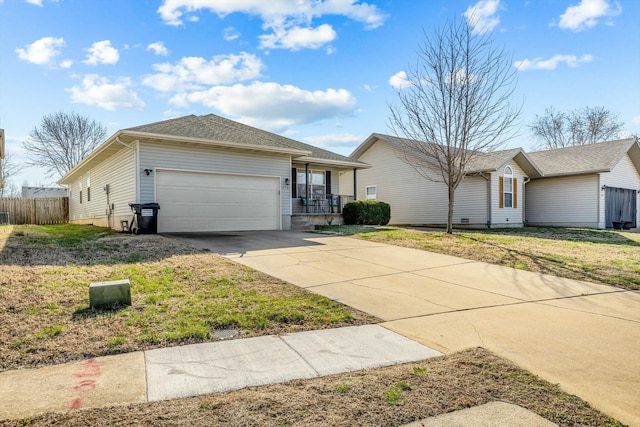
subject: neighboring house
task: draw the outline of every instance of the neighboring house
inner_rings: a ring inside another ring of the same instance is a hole
[[[22,186],[22,198],[52,198],[67,197],[67,189],[62,187],[34,187]]]
[[[2,178],[3,174],[2,173],[2,159],[4,159],[4,139],[5,141],[4,129],[0,129],[0,189],[3,188],[4,182],[3,184]]]
[[[341,189],[348,193],[352,191],[354,181],[356,186],[356,198],[381,200],[391,205],[391,225],[442,225],[447,223],[448,203],[448,190],[441,177],[437,165],[433,163],[432,180],[426,179],[400,157],[412,157],[411,153],[403,152],[399,155],[402,146],[398,137],[374,133],[361,144],[350,157],[371,165],[370,169],[358,170],[354,179],[353,173],[344,173],[341,177]],[[524,214],[524,184],[532,177],[541,176],[540,172],[522,149],[511,149],[475,156],[469,164],[466,175],[456,190],[453,220],[454,225],[518,227],[523,226]]]
[[[542,172],[544,178],[532,180],[526,187],[527,195],[526,217],[531,225],[575,226],[598,228],[612,228],[614,222],[631,222],[632,227],[637,227],[640,220],[640,207],[637,193],[640,188],[640,143],[634,138],[530,153],[529,156]]]
[[[159,203],[158,232],[238,231],[243,230],[278,230],[291,228],[291,216],[297,212],[305,213],[312,206],[319,209],[324,208],[316,200],[326,203],[328,195],[343,195],[337,178],[339,173],[369,166],[353,159],[211,114],[202,116],[192,115],[130,128],[118,131],[57,182],[68,186],[70,201],[70,222],[121,228],[121,222],[132,218],[129,203]]]

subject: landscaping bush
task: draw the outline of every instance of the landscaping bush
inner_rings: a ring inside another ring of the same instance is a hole
[[[356,200],[348,203],[344,206],[343,213],[344,223],[347,225],[387,225],[390,219],[390,206],[388,203],[371,200]]]

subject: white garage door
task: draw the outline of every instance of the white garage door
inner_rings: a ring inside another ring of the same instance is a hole
[[[158,217],[158,232],[221,231],[260,230],[276,230],[280,228],[280,211],[279,178],[190,172],[168,171],[158,170],[156,176],[156,199],[160,206]]]

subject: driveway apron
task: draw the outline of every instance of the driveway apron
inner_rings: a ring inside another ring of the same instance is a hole
[[[640,293],[612,287],[523,271],[449,256],[344,237],[298,232],[241,232],[217,234],[191,234],[171,235],[196,246],[209,249],[233,260],[383,319],[383,326],[425,345],[446,353],[479,346],[486,348],[589,402],[594,407],[630,425],[640,426]]]

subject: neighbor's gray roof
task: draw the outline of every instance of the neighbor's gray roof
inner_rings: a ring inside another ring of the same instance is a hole
[[[122,132],[139,132],[151,134],[198,139],[210,141],[227,142],[245,145],[271,147],[307,151],[311,154],[302,158],[309,159],[319,159],[333,161],[365,164],[354,159],[288,138],[234,121],[212,114],[200,116],[191,115],[173,119],[147,124],[126,129]]]
[[[610,172],[620,160],[629,152],[636,167],[640,170],[640,147],[634,137],[627,139],[555,149],[528,153],[529,157],[543,173],[545,177],[553,176],[572,175],[591,173]]]
[[[470,174],[495,171],[501,168],[508,162],[513,159],[517,162],[527,175],[531,177],[537,177],[541,175],[540,171],[531,161],[525,152],[520,148],[512,148],[514,149],[501,150],[488,153],[480,153],[473,156],[469,162],[466,173]],[[402,142],[409,140],[395,136],[377,133],[374,133],[366,140],[352,153],[352,157],[358,157],[371,147],[377,139],[384,141],[395,147],[397,149],[406,150],[407,145]],[[437,166],[435,161],[424,156],[420,156],[419,153],[411,153],[422,158],[422,160]]]

